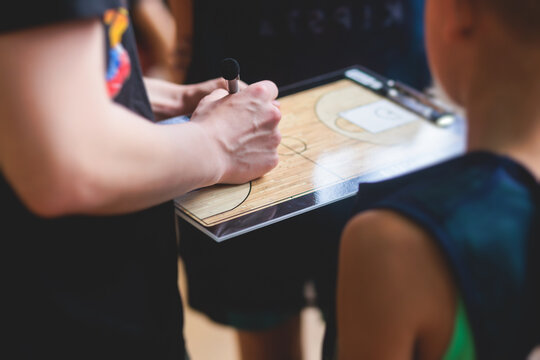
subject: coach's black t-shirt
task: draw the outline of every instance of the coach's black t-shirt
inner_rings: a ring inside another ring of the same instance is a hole
[[[424,88],[430,82],[423,44],[422,24],[423,0],[268,0],[196,0],[194,4],[194,26],[193,55],[188,80],[194,82],[219,76],[219,62],[224,57],[236,57],[241,67],[241,78],[249,83],[265,79],[273,80],[281,86],[356,64],[363,65],[388,77],[398,79],[418,88]]]
[[[2,345],[0,349],[1,359],[183,359],[185,351],[182,335],[182,312],[177,283],[177,255],[174,228],[173,203],[169,202],[147,210],[126,215],[103,217],[73,216],[51,219],[39,218],[27,210],[2,174],[0,178],[0,234],[2,273]],[[14,1],[0,13],[0,32],[4,33],[66,21],[95,18],[102,19],[107,46],[103,54],[107,57],[106,80],[110,98],[152,121],[152,113],[143,84],[127,10],[121,0],[75,0],[37,1]]]

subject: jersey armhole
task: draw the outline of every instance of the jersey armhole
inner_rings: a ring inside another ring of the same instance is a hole
[[[451,341],[443,358],[443,360],[476,360],[475,353],[474,340],[472,332],[463,302],[460,296],[457,303],[456,319],[455,317],[454,329]]]

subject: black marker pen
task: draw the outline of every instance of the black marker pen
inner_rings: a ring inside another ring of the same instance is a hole
[[[231,58],[227,58],[222,61],[221,65],[221,69],[222,77],[228,81],[228,85],[229,93],[232,94],[239,92],[239,79],[240,67],[238,63],[235,59]]]

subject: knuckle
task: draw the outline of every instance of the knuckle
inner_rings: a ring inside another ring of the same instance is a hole
[[[276,107],[272,105],[271,111],[271,115],[272,119],[276,124],[281,120],[282,114],[280,110]]]
[[[264,84],[262,83],[257,83],[253,85],[252,85],[251,89],[254,96],[257,97],[263,97],[265,94],[267,90]]]
[[[272,136],[272,144],[274,148],[278,146],[281,142],[282,141],[282,137],[279,131],[275,131],[273,135]]]
[[[276,128],[279,123],[281,119],[281,111],[274,106],[271,106],[266,109],[264,117],[265,124],[270,128]]]
[[[277,86],[274,82],[267,80],[265,80],[261,82],[269,93],[276,93],[277,95],[278,90]]]
[[[275,152],[272,157],[270,162],[271,168],[275,168],[279,163],[279,157],[277,153],[278,152]]]

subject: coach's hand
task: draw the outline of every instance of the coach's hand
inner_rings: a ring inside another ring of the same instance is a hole
[[[202,99],[192,116],[192,123],[197,124],[203,128],[209,139],[208,146],[213,147],[219,169],[219,183],[243,183],[259,177],[274,168],[278,163],[277,147],[281,141],[281,136],[277,128],[282,115],[275,101],[279,91],[275,84],[269,81],[263,81],[249,86],[239,93],[230,96],[225,89],[219,89]]]

